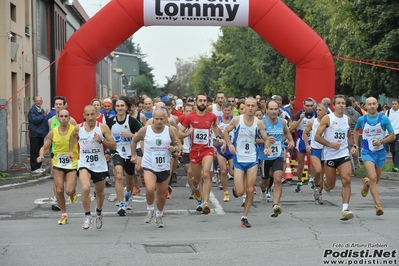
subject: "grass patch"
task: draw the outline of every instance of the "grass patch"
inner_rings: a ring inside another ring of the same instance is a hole
[[[362,162],[359,169],[355,170],[355,175],[362,178],[366,176],[367,176],[367,172],[363,163]],[[393,164],[394,163],[385,163],[382,168],[382,171],[385,172],[392,172]]]
[[[8,173],[6,173],[0,172],[0,178],[9,178],[11,175]]]
[[[9,173],[6,173],[0,172],[0,181],[6,181],[19,179],[20,180],[25,180],[34,179],[38,177],[31,174],[21,177],[18,178],[12,177],[11,176]]]

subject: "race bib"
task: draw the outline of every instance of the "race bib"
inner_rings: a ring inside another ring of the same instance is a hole
[[[248,154],[253,154],[255,151],[255,145],[253,144],[253,140],[247,139],[245,139],[239,143],[239,149],[241,152],[241,154],[250,155]]]
[[[384,145],[376,146],[372,145],[374,144],[372,143],[378,139],[368,138],[368,144],[370,151],[378,151],[384,149]]]
[[[194,129],[193,142],[194,144],[209,145],[209,131],[205,129]]]
[[[58,154],[57,159],[58,163],[58,167],[61,168],[72,168],[72,160],[71,162],[68,158],[68,155],[66,154]]]
[[[128,154],[128,152],[126,152],[131,150],[129,148],[130,144],[125,142],[124,142],[121,142],[117,143],[117,150],[119,154],[122,158],[126,158],[130,156],[132,154]]]
[[[152,165],[153,165],[155,169],[161,169],[161,170],[166,168],[166,153],[165,151],[161,151],[154,154],[152,158]]]
[[[277,157],[281,154],[282,148],[281,141],[276,141],[275,143],[270,145],[269,149],[270,151],[270,156],[268,157]]]

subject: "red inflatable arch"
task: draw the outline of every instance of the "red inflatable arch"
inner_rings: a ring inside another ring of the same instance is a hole
[[[82,120],[83,107],[89,103],[96,95],[96,64],[143,26],[162,25],[189,26],[241,26],[250,27],[279,52],[296,66],[296,108],[300,109],[305,98],[310,96],[318,101],[325,97],[333,98],[335,91],[335,71],[332,56],[327,46],[322,39],[280,0],[151,0],[112,0],[74,34],[69,38],[58,64],[57,87],[57,94],[67,97],[71,115],[78,120]]]

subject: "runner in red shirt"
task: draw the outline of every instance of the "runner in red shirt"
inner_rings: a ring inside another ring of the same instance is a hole
[[[205,93],[199,93],[196,98],[196,102],[197,110],[187,115],[182,123],[179,133],[179,138],[183,139],[184,138],[190,136],[192,141],[190,153],[190,160],[193,177],[193,185],[194,195],[198,203],[197,211],[201,211],[202,210],[204,214],[208,214],[210,212],[210,208],[208,204],[209,195],[211,190],[211,176],[210,169],[213,161],[214,149],[211,145],[211,129],[213,130],[219,143],[221,142],[221,132],[217,124],[217,117],[212,113],[207,111],[207,97]],[[202,169],[204,182],[203,185],[202,197],[199,187],[201,176],[201,171]]]

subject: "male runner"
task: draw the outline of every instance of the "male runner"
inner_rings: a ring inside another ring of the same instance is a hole
[[[212,164],[214,153],[214,149],[211,143],[211,128],[216,135],[216,138],[220,143],[221,139],[220,131],[217,125],[217,116],[207,111],[207,97],[205,93],[199,93],[196,98],[196,104],[197,108],[196,111],[189,114],[185,117],[179,132],[179,138],[182,139],[191,135],[192,143],[190,154],[190,158],[193,175],[193,188],[195,197],[198,202],[202,202],[202,210],[204,214],[208,214],[210,212],[210,208],[208,202],[211,189],[210,170]],[[204,182],[202,190],[202,196],[199,189],[199,185],[201,177],[201,169]],[[186,131],[187,128],[193,128],[193,131]]]
[[[245,100],[245,114],[233,118],[233,119],[225,129],[223,133],[225,142],[220,151],[225,152],[227,146],[232,154],[234,154],[233,160],[234,166],[234,185],[232,192],[234,197],[242,196],[245,192],[247,196],[245,203],[243,215],[241,218],[241,226],[245,228],[251,227],[251,225],[248,221],[247,216],[253,202],[254,192],[254,187],[256,180],[258,167],[258,163],[256,149],[256,135],[259,134],[264,141],[265,147],[264,152],[266,155],[270,155],[269,147],[270,143],[265,131],[265,126],[262,120],[259,120],[254,116],[257,109],[257,102],[255,98],[250,97]],[[228,134],[235,128],[233,144],[231,141]]]
[[[324,166],[324,170],[326,177],[323,182],[323,189],[328,192],[335,187],[336,179],[336,169],[338,169],[341,178],[342,186],[342,215],[341,220],[345,220],[352,219],[354,216],[353,212],[349,210],[349,205],[351,190],[351,180],[350,180],[352,169],[350,159],[348,145],[354,151],[355,147],[351,131],[349,125],[349,118],[344,113],[346,106],[346,98],[342,95],[336,95],[333,100],[334,112],[324,116],[321,120],[315,135],[314,139],[321,144],[324,145],[324,158],[325,162]]]
[[[78,138],[79,148],[78,173],[80,182],[82,187],[81,197],[85,215],[82,227],[84,229],[91,229],[92,217],[90,210],[90,205],[91,201],[90,194],[90,180],[92,180],[95,186],[96,200],[97,204],[96,211],[96,228],[101,230],[103,223],[102,209],[105,196],[104,188],[105,186],[105,179],[108,174],[108,169],[104,153],[104,146],[110,149],[116,150],[117,146],[107,125],[96,121],[96,108],[92,105],[87,105],[84,109],[84,122],[76,126],[70,138],[70,145],[68,159],[73,161],[74,159],[73,149]]]
[[[58,222],[59,225],[65,225],[68,221],[68,216],[66,212],[66,207],[64,195],[64,190],[69,197],[72,204],[75,203],[77,198],[76,189],[77,178],[76,171],[77,171],[78,149],[77,142],[73,148],[73,161],[68,160],[68,156],[70,145],[70,136],[74,130],[74,126],[70,125],[70,116],[68,110],[61,110],[57,116],[61,124],[50,131],[47,136],[43,147],[41,147],[37,161],[41,163],[44,159],[44,155],[53,147],[53,157],[52,159],[55,191],[55,195],[62,214]],[[66,184],[64,189],[64,182]]]
[[[378,184],[382,171],[382,167],[385,163],[387,152],[384,145],[395,140],[395,133],[391,123],[388,117],[377,112],[378,102],[374,97],[368,97],[365,102],[367,111],[366,115],[359,117],[355,127],[353,138],[357,140],[359,136],[359,130],[363,128],[362,139],[362,150],[361,148],[362,159],[367,172],[367,177],[363,177],[363,184],[361,190],[361,194],[363,197],[367,196],[369,189],[375,203],[376,215],[379,216],[384,214],[379,198]],[[357,147],[355,144],[353,152],[357,152]],[[389,135],[385,136],[386,130]]]
[[[170,173],[170,164],[172,152],[178,154],[181,150],[181,144],[174,130],[164,124],[167,119],[167,114],[166,109],[158,108],[154,111],[153,118],[154,123],[143,128],[133,137],[131,145],[132,147],[131,163],[136,163],[137,155],[136,157],[135,147],[139,141],[144,141],[144,149],[142,161],[142,165],[144,172],[144,177],[146,185],[146,197],[148,213],[144,220],[146,223],[150,223],[153,219],[155,214],[156,223],[156,227],[163,228],[162,217],[169,185]],[[154,209],[155,189],[157,194],[157,209],[156,214]]]

